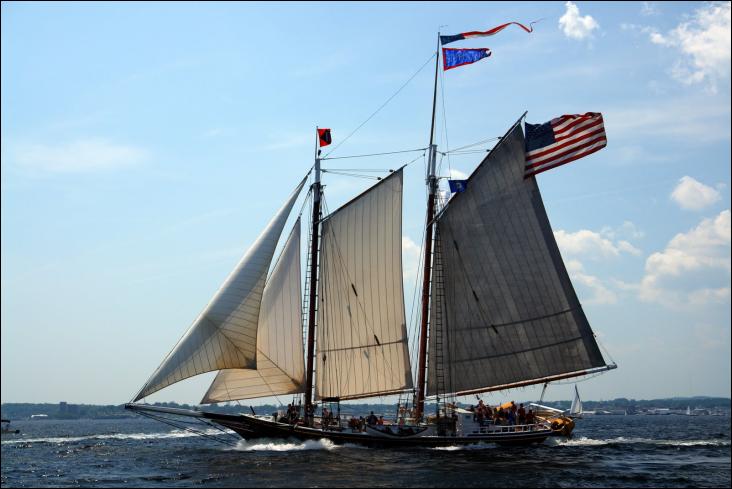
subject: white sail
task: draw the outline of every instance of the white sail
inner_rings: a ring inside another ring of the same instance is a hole
[[[257,338],[257,369],[226,369],[219,372],[201,401],[201,404],[303,392],[305,373],[302,331],[301,300],[300,220],[298,219],[265,286],[259,316],[259,326]]]
[[[579,395],[577,386],[575,384],[575,396],[571,405],[569,412],[570,415],[578,415],[582,414],[583,410],[582,403]]]
[[[350,399],[386,394],[411,388],[412,384],[408,352],[403,295],[401,242],[403,173],[400,169],[333,213],[323,222],[320,272],[318,294],[316,373],[316,399],[331,398]]]
[[[292,208],[305,182],[304,178],[283,206],[239,262],[209,303],[135,397],[136,401],[174,383],[202,373],[229,368],[255,368],[258,318],[264,285],[277,243]]]
[[[525,153],[523,132],[517,123],[496,146],[468,179],[466,190],[455,195],[437,218],[430,318],[428,394],[453,393],[463,394],[516,387],[584,374],[591,369],[606,366],[563,263],[534,178],[524,179]]]

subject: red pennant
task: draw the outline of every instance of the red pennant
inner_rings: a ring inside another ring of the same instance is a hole
[[[330,129],[318,129],[319,141],[319,147],[323,147],[331,144],[332,141],[331,136]]]

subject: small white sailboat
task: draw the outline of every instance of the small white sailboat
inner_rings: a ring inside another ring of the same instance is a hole
[[[583,412],[583,408],[581,399],[579,395],[577,386],[575,384],[575,396],[572,403],[568,414],[572,418],[582,418]]]

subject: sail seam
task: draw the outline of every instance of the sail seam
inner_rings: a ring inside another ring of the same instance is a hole
[[[569,313],[577,309],[582,308],[580,307],[571,308],[557,312],[540,316],[509,322],[503,323],[494,323],[487,325],[493,328],[502,327],[531,322],[550,318]],[[471,327],[455,328],[455,331],[477,330],[487,327],[482,325],[481,326]]]
[[[351,347],[336,348],[334,349],[320,350],[320,353],[327,353],[343,351],[347,351],[363,349],[377,347],[382,347],[390,345],[398,344],[402,344],[406,342],[407,338],[402,339],[389,342],[383,342],[375,344],[362,345]]]
[[[523,350],[517,350],[509,352],[479,357],[473,357],[460,360],[456,360],[452,363],[462,363],[474,361],[478,361],[491,359],[501,357],[521,354],[540,350],[574,342],[579,340],[583,340],[583,336],[578,336],[569,339],[560,341]]]

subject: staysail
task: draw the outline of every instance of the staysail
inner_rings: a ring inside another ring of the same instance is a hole
[[[209,303],[135,397],[136,401],[174,383],[210,371],[233,368],[256,368],[257,331],[261,300],[267,274],[280,236],[293,206],[305,182],[304,178],[279,211],[239,262]]]
[[[403,297],[401,240],[403,171],[400,169],[331,214],[322,224],[321,266],[319,278],[316,365],[316,398],[354,399],[398,392],[412,387]]]
[[[300,219],[298,219],[264,288],[259,317],[259,327],[257,337],[257,369],[226,369],[219,372],[201,401],[202,404],[302,392],[305,374],[302,329],[301,300]]]
[[[465,394],[521,386],[584,373],[589,369],[606,366],[564,266],[534,178],[524,179],[525,154],[523,133],[518,122],[489,154],[470,177],[465,191],[455,195],[437,219],[431,302],[427,395],[442,393]]]

